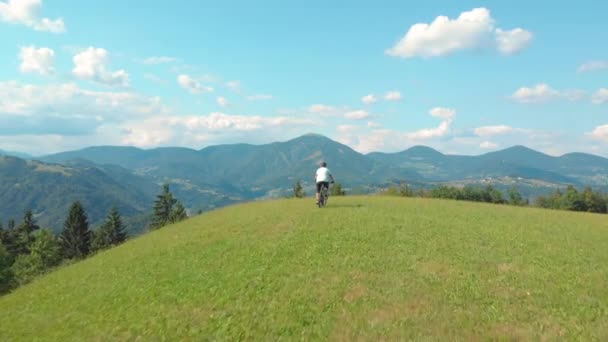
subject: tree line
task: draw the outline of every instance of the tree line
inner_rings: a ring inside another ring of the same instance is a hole
[[[303,188],[302,182],[299,179],[294,185],[292,191],[292,195],[291,197],[299,198],[303,198],[307,196]],[[330,188],[329,192],[330,196],[345,196],[346,194],[345,190],[343,190],[341,183],[337,182],[335,182]]]
[[[46,228],[42,229],[37,223],[31,210],[25,210],[22,222],[17,225],[14,219],[9,220],[6,229],[0,219],[0,294],[5,293],[16,287],[26,283],[63,263],[83,259],[94,253],[123,243],[127,238],[126,227],[117,208],[112,207],[104,221],[97,229],[91,230],[85,209],[81,203],[77,201],[71,204],[61,232],[57,235],[50,229]],[[162,191],[154,202],[152,219],[149,229],[154,230],[171,223],[178,222],[188,217],[185,208],[170,192],[169,185],[165,184]]]
[[[543,196],[538,196],[533,203],[523,197],[516,187],[512,187],[504,193],[498,189],[490,185],[483,187],[466,186],[462,187],[447,186],[443,185],[429,189],[422,189],[414,190],[406,184],[402,184],[389,187],[382,194],[394,196],[437,198],[501,204],[507,204],[519,206],[533,206],[550,209],[590,212],[597,213],[608,213],[608,196],[587,186],[581,192],[571,185],[564,190],[557,189],[553,193]]]

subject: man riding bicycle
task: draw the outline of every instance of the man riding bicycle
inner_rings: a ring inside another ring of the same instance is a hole
[[[320,167],[317,170],[315,175],[316,189],[316,200],[317,204],[319,204],[321,189],[324,187],[329,188],[329,182],[334,183],[334,178],[327,166],[326,162],[322,162]]]

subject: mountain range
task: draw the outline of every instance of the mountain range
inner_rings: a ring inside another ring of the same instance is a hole
[[[26,161],[15,157],[0,157],[0,218],[19,217],[24,209],[32,208],[42,222],[58,229],[71,200],[80,198],[89,209],[92,223],[99,223],[111,205],[117,205],[124,215],[134,219],[134,230],[141,229],[161,184],[169,183],[174,193],[192,213],[242,201],[288,195],[295,181],[301,180],[310,194],[314,171],[321,160],[326,161],[339,182],[352,192],[368,192],[403,181],[420,186],[431,186],[435,184],[493,184],[500,188],[517,186],[528,198],[568,184],[603,188],[608,182],[608,159],[584,153],[571,153],[556,158],[522,146],[517,146],[477,156],[445,155],[429,147],[417,146],[395,153],[359,153],[347,146],[320,135],[310,134],[287,141],[261,145],[239,144],[211,146],[200,150],[170,147],[145,150],[133,147],[101,146],[54,154]]]

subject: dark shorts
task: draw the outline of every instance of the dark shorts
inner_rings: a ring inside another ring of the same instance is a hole
[[[317,182],[316,185],[316,189],[317,193],[320,193],[321,189],[322,186],[326,186],[324,187],[329,188],[329,182]]]

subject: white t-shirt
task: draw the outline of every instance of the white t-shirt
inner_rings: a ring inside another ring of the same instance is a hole
[[[331,173],[329,169],[325,167],[320,167],[316,172],[316,182],[328,182],[332,179],[330,177]]]

